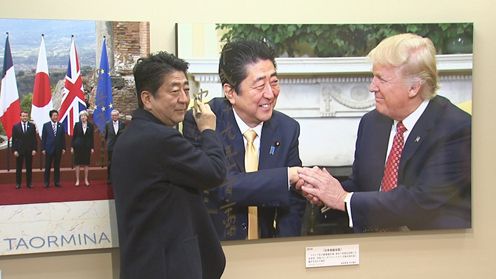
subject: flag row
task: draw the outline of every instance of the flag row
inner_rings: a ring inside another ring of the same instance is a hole
[[[60,121],[68,135],[72,136],[75,123],[79,122],[79,113],[87,108],[78,54],[76,48],[74,36],[73,35],[71,42],[67,72],[62,93],[62,101],[59,109]],[[4,60],[0,94],[0,120],[9,139],[12,137],[12,127],[20,121],[20,103],[8,34],[7,32],[5,47]],[[49,111],[54,109],[53,105],[45,44],[43,34],[42,36],[39,51],[33,90],[31,113],[31,118],[37,127],[42,127],[44,123],[50,121]],[[104,131],[105,123],[111,119],[112,102],[112,87],[106,48],[106,39],[104,38],[102,46],[102,50],[95,101],[95,105],[93,117],[95,124],[100,131]],[[41,128],[38,132],[41,138]]]

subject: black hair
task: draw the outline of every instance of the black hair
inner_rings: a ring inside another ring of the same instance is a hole
[[[50,119],[54,113],[57,113],[58,115],[58,111],[56,110],[51,110],[50,109],[49,114]]]
[[[159,52],[145,57],[139,58],[133,69],[133,71],[135,82],[137,98],[139,107],[143,109],[143,103],[140,96],[142,91],[149,91],[154,97],[162,84],[165,76],[170,73],[176,71],[182,71],[187,76],[188,63],[172,54],[170,54],[164,51]]]
[[[240,83],[247,77],[246,69],[246,65],[257,62],[261,60],[270,60],[276,69],[275,55],[274,50],[263,41],[242,40],[238,41],[229,42],[223,47],[219,62],[219,74],[222,85],[229,84],[240,95],[239,89]]]

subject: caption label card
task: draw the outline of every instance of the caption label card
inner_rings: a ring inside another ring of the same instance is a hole
[[[353,245],[328,246],[310,247],[306,247],[306,268],[318,267],[331,266],[354,265],[359,265],[359,244]]]

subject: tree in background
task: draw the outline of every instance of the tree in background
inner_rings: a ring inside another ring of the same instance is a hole
[[[438,24],[217,24],[215,29],[224,31],[220,41],[224,43],[240,39],[263,40],[274,48],[278,57],[354,57],[367,55],[369,51],[385,38],[400,33],[412,33],[431,38],[439,54],[472,53],[473,23],[440,23]]]

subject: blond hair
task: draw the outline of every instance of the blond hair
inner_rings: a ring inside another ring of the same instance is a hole
[[[436,52],[435,48],[432,42],[429,38],[424,38],[419,35],[408,33],[391,36],[385,39],[378,44],[374,49],[369,52],[368,56],[371,60],[373,64],[387,65],[401,68],[402,76],[416,78],[420,79],[422,85],[421,94],[424,99],[430,99],[436,95],[436,92],[439,87],[438,82],[438,76],[435,56]]]

